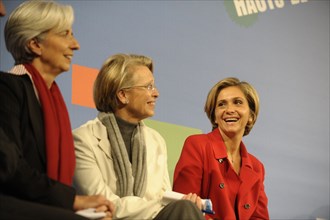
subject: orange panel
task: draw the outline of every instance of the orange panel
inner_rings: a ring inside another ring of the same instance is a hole
[[[93,84],[95,80],[98,73],[98,69],[90,68],[74,64],[72,66],[72,104],[74,104],[92,108],[96,108],[95,107],[93,99]]]

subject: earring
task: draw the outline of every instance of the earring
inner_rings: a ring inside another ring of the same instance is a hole
[[[129,102],[130,101],[126,99],[125,104],[128,104]]]

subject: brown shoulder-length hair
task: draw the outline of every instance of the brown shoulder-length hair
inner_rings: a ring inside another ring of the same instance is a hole
[[[215,122],[215,111],[217,98],[222,89],[233,86],[240,88],[248,102],[252,119],[252,121],[249,121],[245,127],[244,136],[248,135],[251,130],[256,122],[259,111],[259,97],[257,92],[254,87],[245,81],[241,81],[237,78],[233,77],[230,77],[223,79],[216,83],[211,89],[208,94],[204,108],[204,112],[205,111],[212,125],[212,131],[219,126]]]

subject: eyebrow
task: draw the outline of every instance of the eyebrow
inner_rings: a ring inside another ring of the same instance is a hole
[[[234,98],[227,99],[223,99],[217,100],[217,103],[222,101],[233,100],[242,99],[243,100],[246,98],[242,97],[232,97]]]
[[[147,85],[155,83],[154,82],[154,80],[152,80],[146,83],[143,83],[143,85]]]

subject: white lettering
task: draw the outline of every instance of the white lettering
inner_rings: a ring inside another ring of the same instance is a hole
[[[256,13],[258,13],[258,10],[254,2],[254,0],[246,0],[246,4],[247,10],[249,14]]]
[[[284,0],[275,0],[275,4],[277,8],[283,8],[285,3]]]
[[[274,6],[272,0],[268,0],[268,4],[270,9],[273,10],[274,8]]]
[[[305,3],[309,1],[307,0],[291,0],[291,4],[294,5],[301,3]]]
[[[244,0],[234,0],[234,4],[236,9],[237,14],[240,18],[240,16],[244,16],[248,14],[246,8]]]
[[[266,11],[268,9],[272,10],[276,8],[283,8],[285,5],[285,1],[287,0],[233,0],[233,1],[237,14],[239,17]],[[304,3],[309,1],[307,0],[290,0],[291,4],[294,5],[301,3]]]
[[[294,5],[301,3],[300,2],[300,0],[291,0],[291,4]]]
[[[256,0],[255,4],[256,2],[256,7],[257,7],[259,12],[265,12],[267,10],[267,6],[265,0]]]

